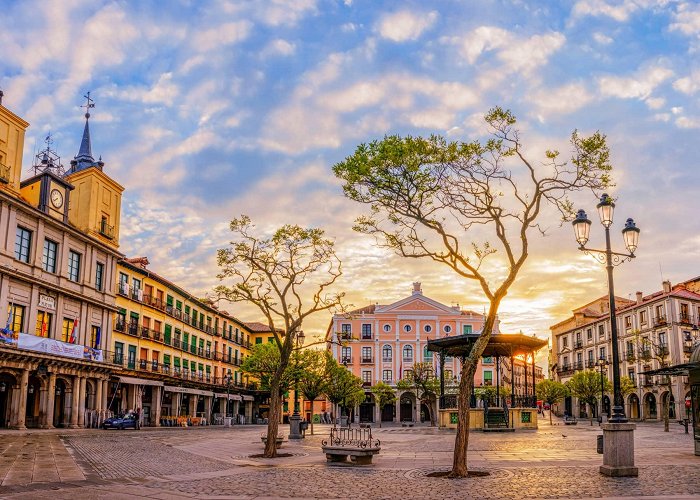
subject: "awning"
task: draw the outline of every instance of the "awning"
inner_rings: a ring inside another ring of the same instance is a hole
[[[144,379],[134,377],[118,376],[120,383],[126,384],[139,385],[160,386],[164,385],[162,381],[158,381],[154,380]]]
[[[243,395],[241,396],[244,401],[254,401],[254,397],[249,395]]]
[[[169,392],[180,393],[192,394],[206,396],[212,396],[215,394],[211,391],[208,391],[190,388],[181,387],[173,386],[164,386],[164,390]]]
[[[228,394],[214,393],[215,397],[222,399],[226,399],[239,401],[243,400],[241,396],[237,394]]]

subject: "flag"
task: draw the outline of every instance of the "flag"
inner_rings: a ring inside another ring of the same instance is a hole
[[[13,326],[14,320],[14,310],[15,312],[14,303],[10,302],[7,320],[6,325],[4,329],[4,333],[9,334],[12,330],[11,331],[11,326]]]
[[[47,331],[48,325],[46,319],[47,315],[48,314],[44,312],[42,317],[41,336],[43,337],[47,337]]]
[[[76,318],[73,325],[69,338],[69,343],[74,344],[75,344],[77,340],[76,337],[76,330],[78,326],[78,318]]]
[[[96,327],[96,332],[95,336],[94,347],[95,349],[99,349],[100,344],[101,340],[101,327]]]

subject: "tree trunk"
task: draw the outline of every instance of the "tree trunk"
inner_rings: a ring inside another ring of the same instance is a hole
[[[473,378],[476,366],[465,359],[462,369],[458,400],[458,419],[457,432],[455,442],[453,460],[453,466],[449,476],[453,478],[464,477],[468,476],[467,457],[469,434],[470,410],[469,404],[470,400],[470,396],[473,388]]]
[[[591,403],[588,404],[589,410],[589,414],[590,426],[594,425],[593,424],[593,404]]]
[[[552,422],[552,405],[550,402],[550,406],[549,415],[550,426],[553,425]]]
[[[433,401],[430,401],[427,406],[428,408],[431,425],[431,427],[435,427],[437,422],[436,421],[436,412],[437,400]]]
[[[667,386],[669,392],[663,403],[664,423],[664,432],[669,432],[669,420],[670,400],[672,393],[672,387],[670,383]],[[670,381],[670,376],[669,379]]]
[[[270,407],[267,432],[267,441],[265,445],[264,456],[266,458],[275,458],[277,454],[276,442],[281,412],[281,397],[279,389],[279,381],[274,380],[274,377],[270,385]]]

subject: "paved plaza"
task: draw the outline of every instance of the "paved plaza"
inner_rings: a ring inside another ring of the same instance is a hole
[[[372,466],[328,465],[320,449],[322,439],[328,434],[329,425],[315,425],[316,434],[300,442],[286,442],[280,451],[292,456],[271,460],[250,457],[263,451],[260,439],[264,426],[146,429],[140,431],[62,430],[25,432],[0,430],[0,498],[26,499],[221,498],[555,498],[617,497],[700,498],[700,458],[692,454],[692,434],[685,434],[675,421],[670,433],[662,433],[662,424],[639,424],[635,440],[639,478],[606,478],[597,472],[603,458],[594,451],[599,428],[582,421],[576,426],[542,423],[539,430],[514,433],[472,433],[470,437],[469,468],[489,472],[489,476],[455,480],[427,477],[428,473],[450,469],[454,432],[427,427],[373,429],[374,436],[381,440],[382,451]]]

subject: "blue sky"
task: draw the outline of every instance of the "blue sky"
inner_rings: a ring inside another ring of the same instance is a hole
[[[409,293],[412,281],[422,281],[426,295],[479,310],[485,305],[475,286],[428,262],[406,262],[374,248],[372,239],[351,232],[351,223],[364,209],[344,199],[330,169],[359,143],[389,134],[443,134],[455,140],[469,140],[483,134],[480,118],[494,104],[511,108],[519,118],[522,136],[533,159],[539,160],[548,147],[568,151],[566,142],[573,128],[589,133],[598,129],[609,136],[617,186],[611,193],[618,199],[616,233],[628,215],[643,229],[637,260],[618,269],[616,288],[622,296],[661,289],[661,276],[676,282],[698,275],[698,217],[694,217],[699,179],[697,138],[700,131],[700,5],[691,2],[656,0],[505,1],[429,1],[411,2],[291,0],[253,1],[23,1],[4,1],[0,25],[0,86],[5,92],[4,105],[32,123],[26,140],[25,170],[49,130],[66,164],[77,152],[83,124],[82,95],[89,90],[97,103],[91,121],[94,154],[103,156],[106,171],[125,186],[121,248],[128,256],[149,256],[152,269],[201,294],[216,284],[215,250],[228,242],[228,220],[244,212],[266,230],[288,222],[322,227],[336,239],[346,274],[340,285],[355,305],[400,298]],[[548,326],[564,318],[570,309],[606,292],[604,269],[577,252],[570,227],[559,227],[553,213],[547,237],[536,241],[527,267],[502,307],[503,330],[548,335]],[[233,305],[229,309],[245,319],[258,319],[250,309]],[[595,198],[583,195],[576,200],[594,216]],[[309,324],[311,330],[325,329],[327,316]]]

